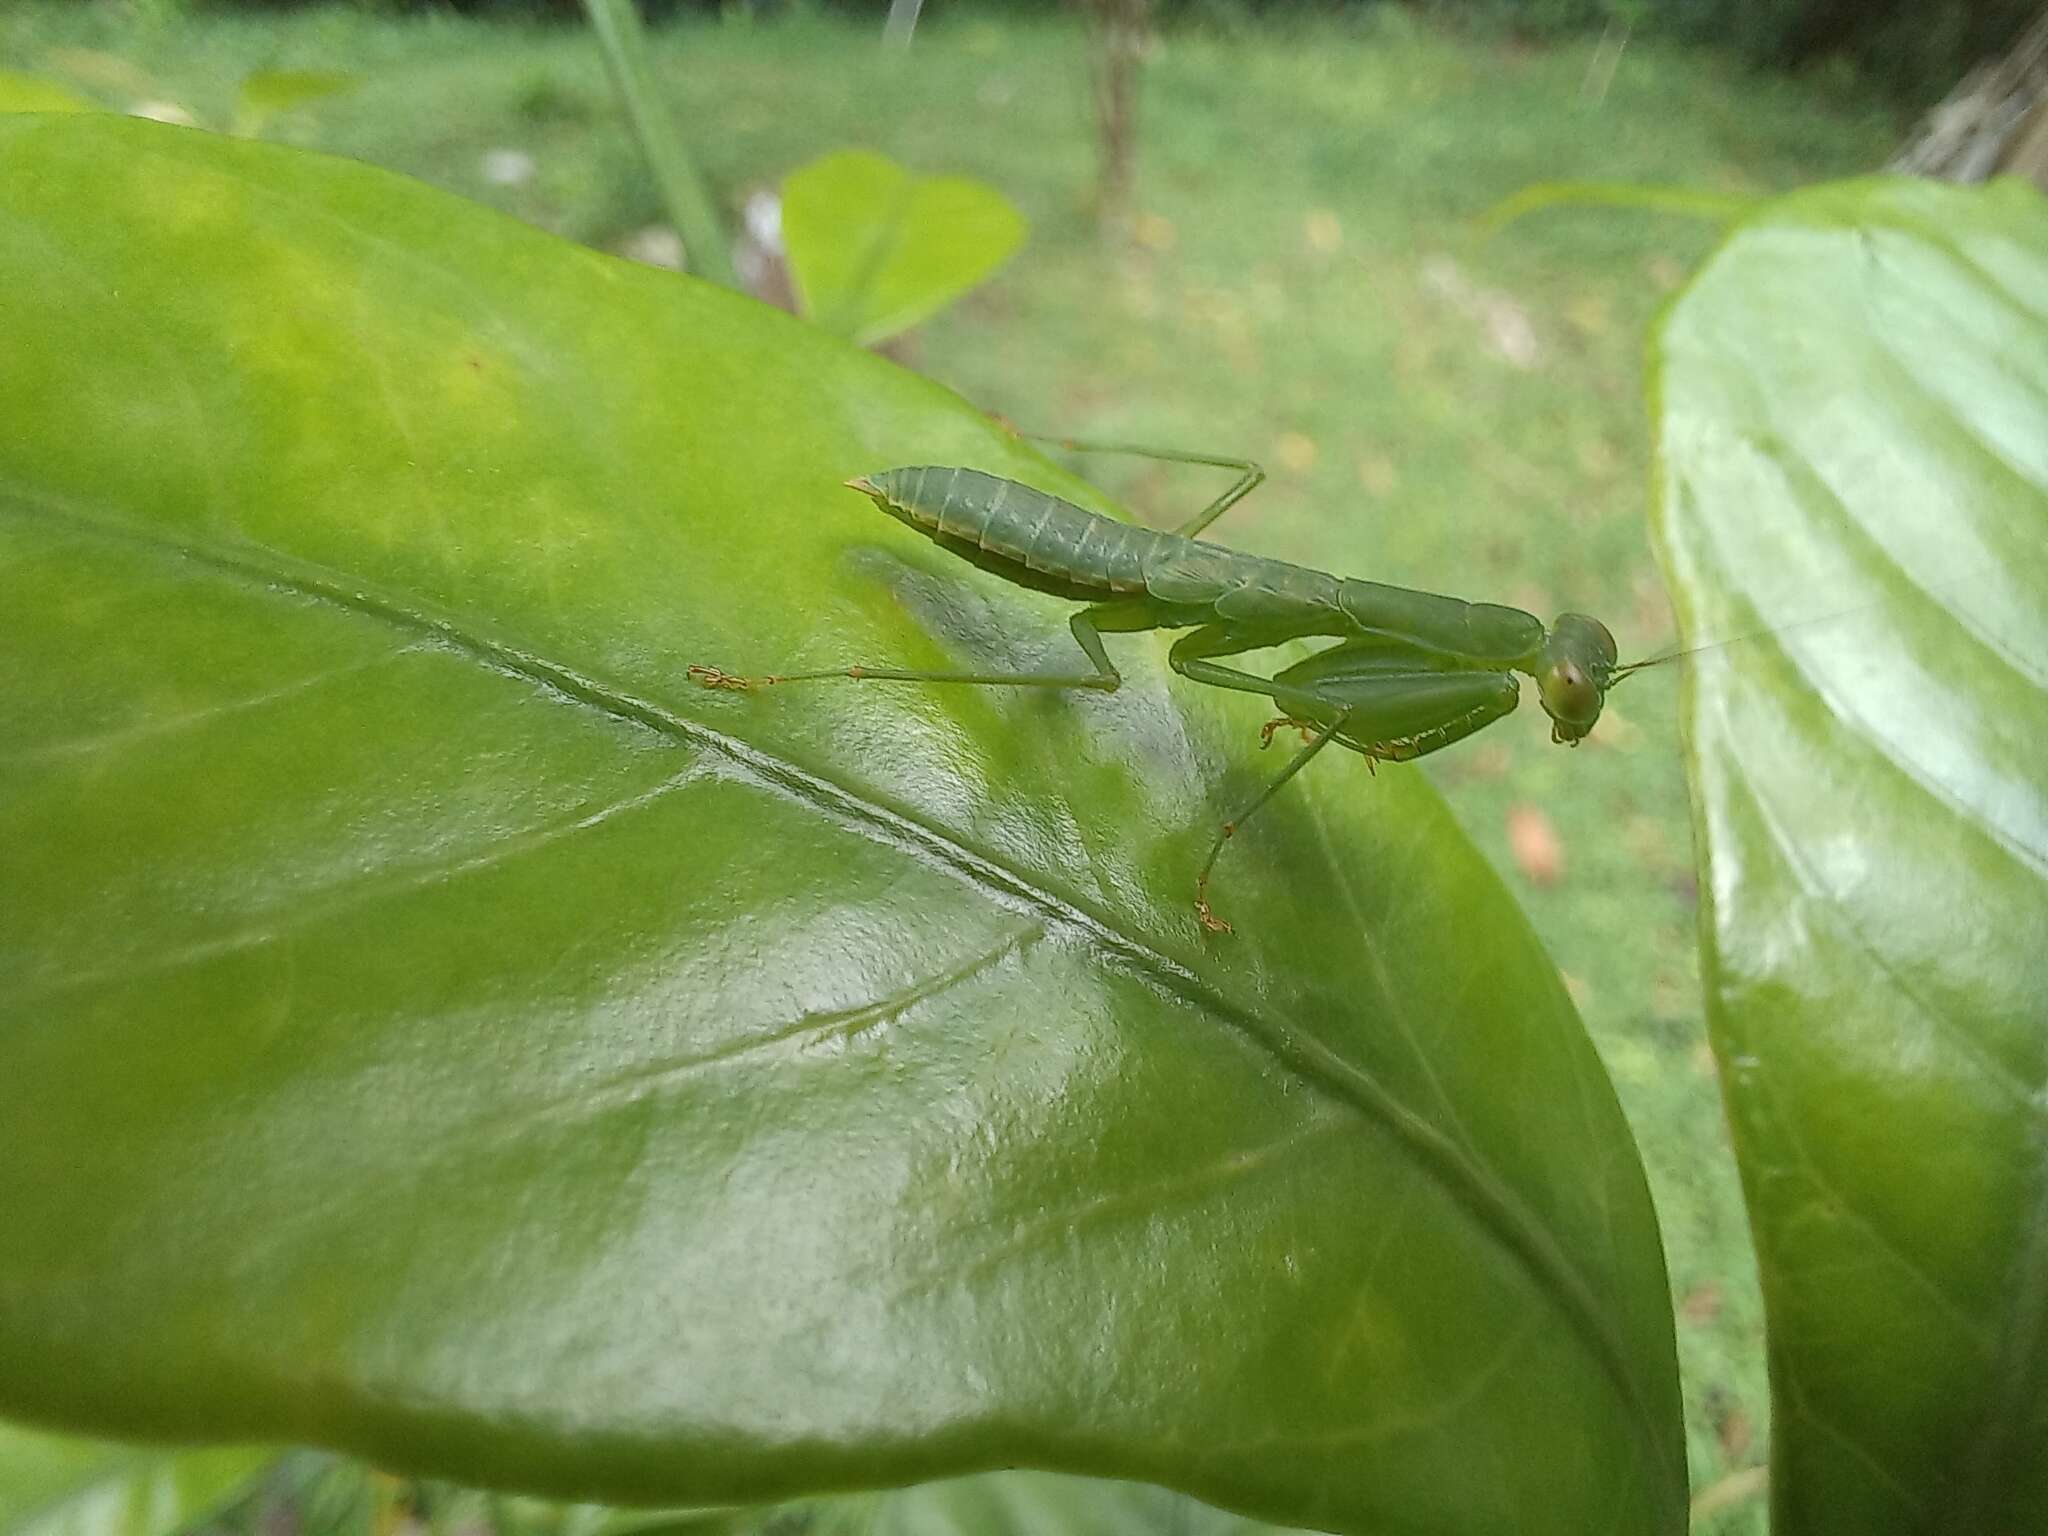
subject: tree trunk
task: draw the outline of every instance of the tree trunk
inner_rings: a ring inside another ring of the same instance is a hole
[[[1923,122],[1919,130],[1889,165],[1895,171],[1963,183],[1979,182],[1997,174],[2024,175],[2048,192],[2048,10],[2044,10],[2003,59],[1978,66]]]
[[[1099,169],[1096,196],[1097,216],[1106,227],[1122,228],[1131,213],[1135,182],[1138,73],[1145,49],[1148,0],[1087,0],[1095,35],[1094,80],[1097,116]]]

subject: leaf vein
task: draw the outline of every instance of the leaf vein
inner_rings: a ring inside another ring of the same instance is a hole
[[[1934,1032],[1955,1046],[2004,1091],[2017,1109],[2048,1126],[2048,1105],[2039,1101],[2035,1085],[2029,1083],[1959,1023],[1922,996],[1884,952],[1857,924],[1843,901],[1819,879],[1771,803],[1763,781],[1756,776],[1740,754],[1728,754],[1728,759],[1758,817],[1804,895],[1820,909],[1834,915],[1838,932]]]
[[[0,754],[0,766],[37,763],[53,758],[91,755],[110,750],[124,750],[143,743],[160,741],[244,712],[262,709],[342,679],[368,672],[429,647],[430,641],[418,640],[347,665],[310,673],[270,689],[175,715],[154,718],[90,735],[34,744],[11,753]]]

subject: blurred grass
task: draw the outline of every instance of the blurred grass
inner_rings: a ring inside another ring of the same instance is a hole
[[[1712,228],[1654,216],[1579,209],[1536,215],[1479,244],[1476,216],[1528,183],[1564,179],[1667,182],[1758,196],[1878,165],[1898,130],[1880,107],[1831,87],[1758,77],[1715,55],[1632,46],[1597,100],[1586,93],[1592,43],[1541,50],[1438,36],[1386,5],[1341,22],[1176,33],[1159,42],[1143,82],[1138,213],[1125,240],[1104,240],[1088,214],[1094,155],[1086,51],[1077,22],[940,11],[904,55],[881,49],[878,26],[808,13],[677,26],[654,36],[661,78],[725,207],[828,147],[869,145],[920,171],[981,176],[1019,203],[1033,223],[1028,246],[994,281],[912,338],[911,363],[1029,428],[1251,455],[1275,477],[1219,530],[1227,543],[1340,571],[1553,612],[1579,607],[1608,619],[1629,658],[1662,646],[1671,630],[1644,532],[1649,430],[1642,398],[1644,337],[1656,310],[1714,243]],[[1424,766],[1519,896],[1563,969],[1617,1085],[1650,1169],[1672,1270],[1696,1488],[1763,1457],[1767,1410],[1757,1279],[1706,1046],[1694,948],[1693,863],[1677,736],[1674,670],[1631,682],[1582,752],[1555,750],[1535,708]],[[0,14],[0,64],[42,71],[121,106],[143,92],[226,122],[240,78],[255,68],[348,69],[362,89],[273,123],[270,135],[386,164],[577,239],[610,246],[660,213],[590,36],[579,29],[339,7],[186,15],[178,6],[106,0],[20,0]],[[1158,523],[1179,519],[1211,490],[1203,472],[1093,459],[1086,470]],[[1544,812],[1563,852],[1561,875],[1543,884],[1522,873],[1508,836],[1513,808]],[[522,150],[536,169],[523,186],[493,186],[482,167],[492,149]],[[1701,1529],[1762,1532],[1754,1502]]]

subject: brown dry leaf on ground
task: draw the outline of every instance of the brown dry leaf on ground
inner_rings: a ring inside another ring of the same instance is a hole
[[[1532,883],[1542,886],[1555,885],[1562,879],[1564,868],[1564,849],[1555,825],[1542,809],[1526,802],[1510,806],[1507,816],[1507,833],[1510,854],[1516,866]]]
[[[1358,459],[1358,474],[1360,485],[1371,495],[1381,498],[1389,497],[1400,487],[1399,467],[1385,455],[1369,454]]]
[[[1643,740],[1642,733],[1625,714],[1609,703],[1604,706],[1598,729],[1585,739],[1603,748],[1628,752],[1638,747]]]
[[[1317,445],[1312,438],[1298,431],[1288,431],[1281,434],[1276,443],[1274,456],[1283,472],[1292,476],[1304,476],[1313,469],[1318,455]]]
[[[1504,742],[1498,740],[1482,741],[1465,753],[1458,765],[1468,777],[1481,780],[1495,780],[1505,777],[1513,767],[1513,752]]]
[[[1440,254],[1426,259],[1422,269],[1422,282],[1427,289],[1478,325],[1490,351],[1511,365],[1522,370],[1534,369],[1542,359],[1542,349],[1527,309],[1505,293],[1475,284],[1452,257]]]
[[[1173,223],[1163,216],[1155,213],[1140,213],[1133,222],[1132,233],[1137,244],[1150,251],[1163,252],[1172,249],[1176,241],[1176,231]]]

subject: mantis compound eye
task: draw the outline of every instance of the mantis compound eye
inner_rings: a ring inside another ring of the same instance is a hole
[[[1538,680],[1544,709],[1567,735],[1582,736],[1597,721],[1602,705],[1602,691],[1574,661],[1560,660],[1552,664]]]

